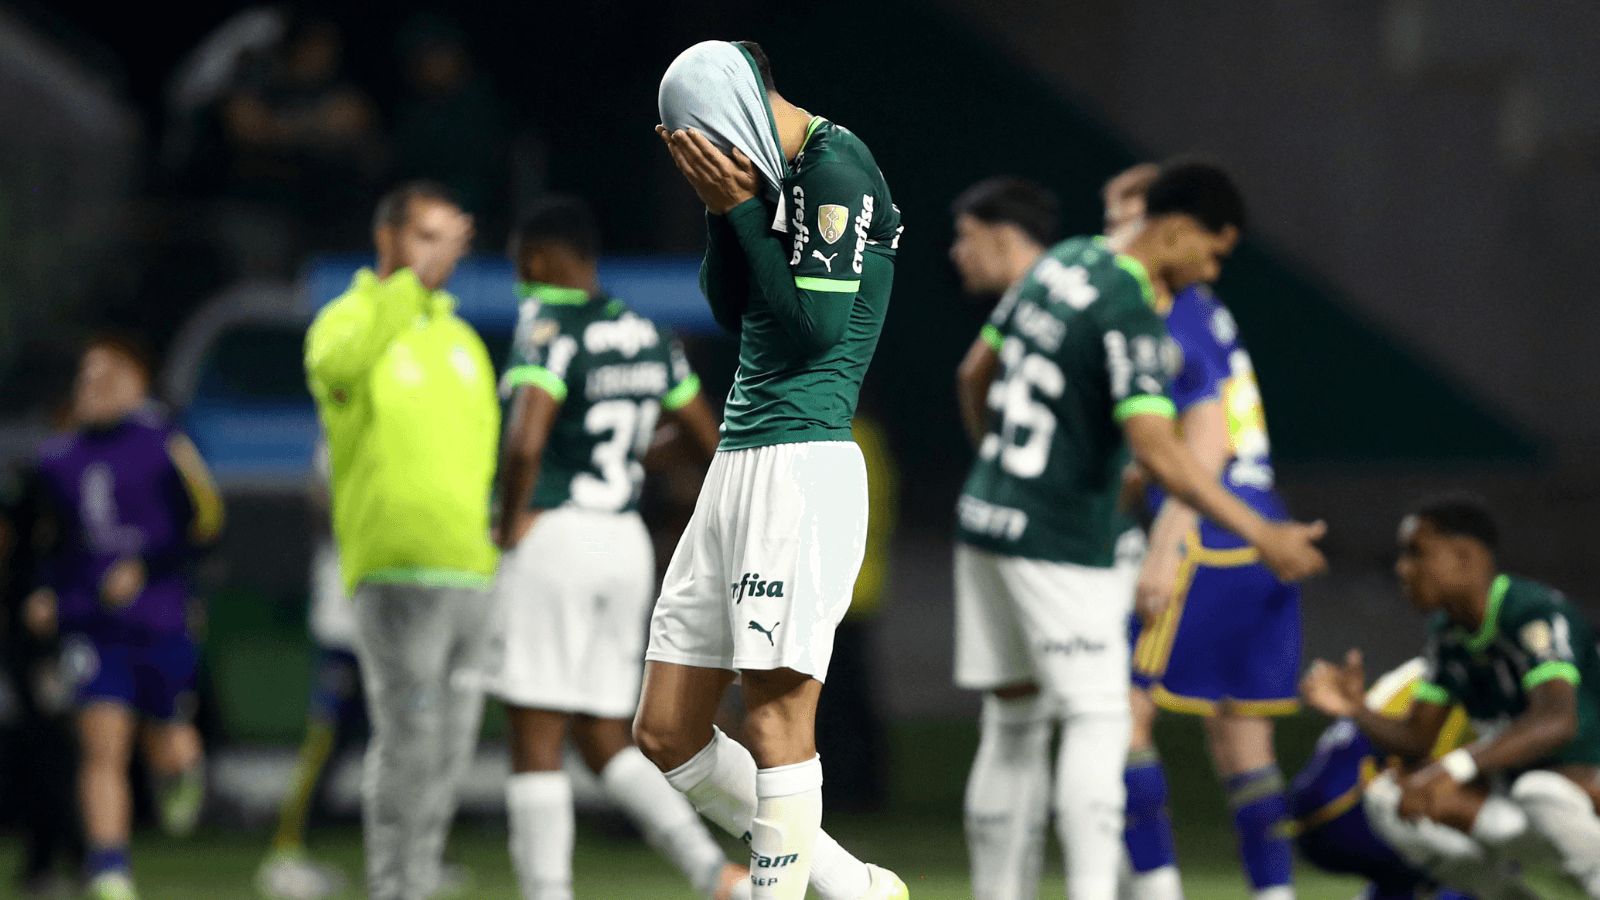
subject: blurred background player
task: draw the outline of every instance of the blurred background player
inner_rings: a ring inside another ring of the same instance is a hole
[[[40,586],[41,554],[51,539],[37,472],[30,462],[9,467],[0,478],[0,608],[4,611],[0,656],[16,700],[15,747],[10,774],[4,781],[20,815],[25,850],[17,881],[24,897],[50,898],[73,892],[84,862],[84,842],[77,798],[78,750],[74,732],[72,687],[62,674],[56,600],[48,588]],[[59,869],[64,861],[70,876]]]
[[[315,479],[311,492],[314,541],[309,578],[309,629],[314,645],[314,667],[305,737],[290,785],[282,801],[272,849],[257,874],[257,887],[265,897],[287,900],[318,900],[343,892],[347,879],[337,867],[311,859],[306,851],[305,834],[330,770],[344,749],[362,738],[367,729],[359,666],[355,650],[356,630],[353,604],[343,588],[337,551],[328,520],[329,461],[326,440],[318,440],[313,459]]]
[[[76,683],[78,737],[81,748],[79,794],[88,847],[86,869],[90,897],[117,900],[135,897],[128,852],[133,804],[128,771],[136,737],[141,737],[148,766],[156,777],[163,825],[174,832],[187,832],[197,821],[204,790],[203,751],[194,725],[197,648],[187,619],[190,587],[185,568],[198,550],[216,539],[223,524],[223,503],[193,443],[167,423],[150,398],[150,368],[140,347],[117,337],[92,340],[81,359],[73,395],[73,432],[50,439],[39,449],[37,467],[43,499],[53,520],[55,542],[44,563],[45,581],[57,601],[65,670]]]
[[[500,670],[492,675],[492,690],[508,705],[512,770],[506,789],[511,855],[524,900],[572,900],[573,789],[562,767],[563,740],[569,727],[584,761],[616,804],[707,899],[726,900],[747,871],[730,863],[691,805],[632,744],[629,733],[643,670],[645,628],[656,582],[653,546],[637,507],[644,476],[643,461],[665,412],[708,461],[717,450],[718,424],[676,339],[601,290],[598,282],[599,228],[588,205],[574,197],[545,198],[522,219],[509,244],[524,299],[512,359],[500,382],[511,403],[501,465],[502,504],[494,538],[505,552],[496,588]]]
[[[892,872],[857,861],[821,830],[823,776],[815,744],[815,710],[831,656],[833,632],[848,609],[865,546],[869,513],[864,460],[849,431],[862,380],[879,339],[890,296],[901,223],[870,150],[851,131],[789,103],[775,90],[768,58],[753,42],[706,41],[681,53],[661,79],[659,135],[707,210],[708,244],[700,282],[718,324],[740,336],[739,368],[724,409],[723,437],[688,527],[675,550],[651,623],[644,692],[634,730],[642,749],[703,814],[751,844],[753,896],[761,900],[800,900],[810,882],[824,899],[904,898],[907,888]],[[736,673],[741,677],[749,750],[713,727],[715,711]]]
[[[1485,504],[1465,495],[1449,495],[1424,501],[1401,522],[1396,569],[1408,601],[1431,616],[1424,671],[1405,719],[1390,719],[1361,703],[1364,678],[1359,652],[1352,651],[1342,667],[1316,660],[1303,682],[1305,700],[1327,715],[1351,719],[1379,750],[1412,759],[1423,759],[1437,743],[1457,702],[1465,708],[1479,739],[1415,770],[1386,772],[1369,786],[1363,799],[1374,830],[1411,862],[1439,880],[1485,898],[1530,896],[1497,862],[1508,860],[1527,865],[1549,854],[1590,897],[1600,897],[1600,822],[1593,802],[1600,789],[1600,659],[1589,624],[1560,591],[1500,571],[1495,557],[1499,531]]]
[[[500,418],[491,361],[478,334],[453,312],[455,302],[442,288],[472,239],[472,221],[437,184],[409,181],[380,200],[373,220],[378,266],[358,271],[349,289],[318,314],[306,337],[305,369],[329,445],[334,529],[345,587],[355,602],[357,646],[372,731],[362,789],[368,889],[371,900],[423,900],[441,887],[440,861],[456,802],[456,788],[476,745],[482,710],[481,678],[496,552],[489,538],[488,515]]]
[[[1387,762],[1352,719],[1341,718],[1327,728],[1317,742],[1314,754],[1292,781],[1287,799],[1295,824],[1295,844],[1306,861],[1328,872],[1357,874],[1369,882],[1361,900],[1412,900],[1431,891],[1437,900],[1460,900],[1463,896],[1442,888],[1410,864],[1373,832],[1362,801],[1366,789]],[[1427,666],[1422,658],[1414,658],[1378,678],[1365,696],[1366,708],[1388,717],[1402,719],[1408,714],[1416,687],[1421,683]],[[1465,710],[1458,704],[1454,706],[1427,758],[1437,759],[1472,739]]]
[[[1245,541],[1157,489],[1151,492],[1151,506],[1156,515],[1137,589],[1132,693],[1133,729],[1125,780],[1128,792],[1126,841],[1135,900],[1173,900],[1182,896],[1166,803],[1166,778],[1151,734],[1158,707],[1202,716],[1210,756],[1224,783],[1246,876],[1258,900],[1286,900],[1293,892],[1283,777],[1276,764],[1271,716],[1295,712],[1301,641],[1298,587],[1279,581]],[[1275,491],[1269,440],[1253,366],[1231,315],[1203,282],[1196,282],[1157,308],[1181,354],[1181,367],[1170,384],[1183,443],[1204,469],[1266,521],[1287,520],[1287,508]],[[1131,168],[1108,182],[1103,191],[1108,229],[1137,228],[1147,191],[1161,170],[1149,164]]]
[[[1037,692],[1019,696],[991,692],[984,695],[980,724],[982,736],[965,791],[964,816],[974,896],[988,898],[1031,898],[1037,896],[1050,803],[1050,747],[1057,717]],[[978,181],[952,203],[955,237],[949,252],[966,294],[995,300],[1021,290],[1026,277],[1058,237],[1058,201],[1054,194],[1037,182],[1008,175]],[[955,385],[963,423],[975,452],[985,436],[989,390],[999,372],[1000,330],[987,322],[959,366]],[[971,627],[968,618],[958,613],[956,629]]]
[[[1132,598],[1131,570],[1113,566],[1123,520],[1118,516],[1124,439],[1136,459],[1163,484],[1248,536],[1287,578],[1314,574],[1326,564],[1313,544],[1323,527],[1267,522],[1229,493],[1186,452],[1173,429],[1174,406],[1164,394],[1168,376],[1167,334],[1154,309],[1184,285],[1215,278],[1243,223],[1243,204],[1227,175],[1211,166],[1177,163],[1160,171],[1143,219],[1115,240],[1080,238],[1060,243],[1047,252],[997,307],[978,343],[998,348],[999,374],[986,391],[988,410],[976,461],[958,504],[956,684],[1014,702],[1016,723],[1059,715],[1063,729],[1055,789],[1057,820],[1067,866],[1068,895],[1078,899],[1115,895],[1124,795],[1120,778],[1129,730],[1126,624]],[[979,898],[1009,896],[1018,886],[1002,873],[995,883],[973,885]],[[1000,768],[1019,758],[981,744],[978,757],[990,756]],[[984,729],[982,738],[1008,740],[1002,729]],[[1047,709],[1023,709],[1031,701]]]

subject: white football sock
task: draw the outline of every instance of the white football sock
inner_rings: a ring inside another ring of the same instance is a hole
[[[757,805],[751,831],[751,870],[752,900],[804,900],[816,837],[820,831],[822,771],[819,757],[805,762],[757,771]]]
[[[574,840],[573,798],[571,785],[565,772],[514,773],[508,780],[506,790],[508,812],[510,853],[523,900],[572,900],[572,860]]]
[[[713,740],[690,760],[665,775],[669,784],[687,796],[694,808],[720,828],[749,844],[756,807],[756,765],[748,749],[715,728]],[[870,888],[871,874],[866,865],[849,853],[825,832],[818,832],[813,850],[810,883],[821,900],[858,900]]]
[[[1038,895],[1048,803],[1050,775],[1049,744],[1053,726],[1038,695],[1008,700],[986,693],[980,720],[980,741],[965,790],[964,815],[974,900],[1032,900]]]
[[[1075,900],[1112,900],[1116,897],[1118,866],[1123,852],[1122,839],[1126,795],[1123,776],[1131,727],[1125,696],[1120,708],[1113,702],[1106,703],[1100,711],[1074,711],[1064,718],[1056,771],[1055,800],[1057,822],[1067,873],[1067,895]]]
[[[1127,885],[1126,896],[1131,900],[1184,900],[1181,878],[1177,867],[1168,865],[1142,873],[1129,871],[1122,873]]]
[[[673,863],[703,897],[711,898],[716,891],[721,873],[728,861],[684,795],[673,788],[654,765],[636,747],[628,747],[614,755],[601,772],[600,779],[606,791],[640,829],[649,844]]]

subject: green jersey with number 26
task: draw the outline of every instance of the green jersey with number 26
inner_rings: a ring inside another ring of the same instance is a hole
[[[521,385],[535,385],[562,403],[547,441],[531,506],[540,510],[569,505],[600,511],[623,512],[636,510],[644,473],[641,460],[650,446],[661,410],[681,408],[700,393],[700,381],[690,368],[680,344],[650,320],[636,314],[621,301],[585,292],[540,285],[526,289],[509,365],[500,383],[505,398]]]
[[[1120,425],[1133,415],[1152,413],[1172,417],[1175,409],[1164,393],[1177,358],[1162,320],[1154,310],[1154,290],[1141,263],[1112,252],[1097,238],[1074,238],[1056,245],[1003,297],[982,334],[999,355],[1001,371],[989,390],[985,437],[958,504],[958,540],[998,554],[1100,567],[1113,565],[1116,539],[1125,526],[1116,515],[1125,442]]]

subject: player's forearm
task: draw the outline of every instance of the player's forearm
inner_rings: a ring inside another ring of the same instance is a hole
[[[307,336],[305,364],[314,388],[319,386],[332,390],[347,388],[371,371],[388,347],[422,310],[425,292],[410,270],[402,270],[375,288],[368,297],[345,297],[328,309],[314,322]]]
[[[1548,758],[1575,738],[1578,731],[1578,721],[1576,691],[1568,682],[1544,683],[1529,693],[1530,707],[1503,731],[1492,738],[1480,741],[1467,748],[1480,771],[1489,772],[1523,768]]]
[[[1155,521],[1151,527],[1149,544],[1152,554],[1182,554],[1186,538],[1198,525],[1199,515],[1192,507],[1169,496],[1163,503]]]
[[[963,425],[975,450],[981,443],[984,433],[988,394],[998,370],[998,357],[996,352],[981,336],[970,348],[957,370],[956,389]]]
[[[1155,423],[1132,444],[1135,457],[1173,497],[1255,545],[1265,538],[1268,524],[1204,470],[1172,432],[1170,423],[1164,420],[1159,424],[1165,429],[1164,433],[1155,427]],[[1157,417],[1142,415],[1129,420],[1129,425],[1140,419],[1153,419]]]
[[[707,211],[707,251],[700,270],[700,285],[711,309],[713,317],[724,330],[736,335],[742,331],[742,317],[748,297],[748,291],[743,254],[725,216],[716,215]]]
[[[496,525],[496,531],[503,531],[515,518],[516,513],[529,508],[541,469],[542,449],[519,446],[508,446],[501,457],[502,485],[502,496],[499,521]]]
[[[737,236],[747,264],[749,276],[765,300],[769,309],[804,352],[812,354],[832,347],[844,337],[854,294],[817,292],[798,288],[782,243],[772,237],[768,228],[766,207],[758,201],[750,200],[730,211],[727,217]]]
[[[1373,744],[1387,753],[1412,758],[1424,757],[1431,751],[1438,734],[1424,732],[1407,719],[1395,719],[1373,711],[1365,706],[1360,706],[1354,716],[1357,725]]]

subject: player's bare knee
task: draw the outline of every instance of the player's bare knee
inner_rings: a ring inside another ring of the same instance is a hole
[[[1010,685],[995,689],[992,693],[1003,700],[1012,700],[1037,695],[1040,690],[1038,685],[1034,683],[1026,683],[1028,684]]]
[[[685,746],[690,742],[689,730],[678,724],[642,709],[634,721],[632,731],[633,742],[648,759],[663,771],[670,771],[690,758],[702,748]]]

